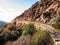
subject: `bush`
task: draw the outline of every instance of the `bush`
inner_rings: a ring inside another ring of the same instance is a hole
[[[8,30],[13,31],[11,30],[16,30],[16,29],[12,24],[8,24],[7,27]]]
[[[23,34],[25,35],[29,34],[32,35],[33,33],[34,28],[34,24],[30,23],[24,27],[24,31]]]
[[[40,29],[38,30],[37,31],[34,35],[32,40],[31,38],[31,42],[30,40],[29,45],[38,45],[38,44],[40,41],[41,40],[45,37],[42,36],[44,36],[46,32],[43,30]],[[42,37],[43,37],[43,38],[42,39]]]
[[[45,31],[40,29],[38,31],[37,29],[36,36],[36,41],[38,41],[45,33]]]
[[[9,41],[9,40],[14,41],[18,39],[21,35],[22,34],[22,30],[18,29],[15,28],[15,26],[14,28],[12,24],[9,24],[0,29],[0,44],[4,45],[3,44],[3,43]]]

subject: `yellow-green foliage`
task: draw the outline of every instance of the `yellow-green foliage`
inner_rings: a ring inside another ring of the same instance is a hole
[[[45,33],[45,31],[40,29],[38,31],[37,29],[36,36],[36,40],[39,40]]]
[[[24,27],[23,35],[24,34],[25,35],[32,34],[34,29],[34,24],[30,23]]]
[[[37,45],[40,40],[44,38],[41,37],[45,37],[43,36],[47,33],[43,30],[39,29],[39,31],[38,29],[35,35],[33,40],[32,38],[31,42],[30,40],[30,45]]]

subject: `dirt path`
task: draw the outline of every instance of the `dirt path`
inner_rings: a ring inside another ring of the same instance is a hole
[[[55,30],[52,26],[45,24],[39,22],[35,22],[27,21],[18,21],[17,24],[21,23],[25,24],[24,23],[26,24],[33,23],[34,25],[37,29],[42,28],[45,30],[54,31]]]
[[[16,23],[25,23],[25,24],[33,23],[36,29],[38,29],[41,28],[49,32],[53,33],[57,31],[51,26],[50,25],[43,24],[39,22],[31,22],[31,21],[20,21]],[[22,44],[23,43],[24,43],[23,40],[25,40],[24,37],[20,37],[20,38],[19,37],[17,41],[13,42],[13,45],[17,45],[17,44],[20,45],[20,43]],[[52,37],[53,40],[55,39]],[[20,39],[23,38],[23,40]],[[19,44],[17,43],[20,42]],[[55,34],[54,34],[55,35]],[[21,42],[20,41],[21,41]]]

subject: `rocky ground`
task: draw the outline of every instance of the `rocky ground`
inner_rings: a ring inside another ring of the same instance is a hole
[[[32,7],[27,10],[19,16],[14,19],[13,22],[17,23],[19,20],[25,20],[34,21],[38,21],[43,23],[48,24],[60,23],[60,1],[58,0],[45,0],[47,1],[41,0],[40,2],[36,2],[33,6],[32,4]]]

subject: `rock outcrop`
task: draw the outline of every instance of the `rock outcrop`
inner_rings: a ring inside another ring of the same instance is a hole
[[[18,21],[26,20],[29,21],[37,21],[47,24],[53,24],[58,22],[59,24],[60,22],[60,0],[41,0],[40,2],[36,2],[33,6],[32,4],[32,7],[27,10],[22,14],[14,19],[12,22],[15,22],[17,24]]]

